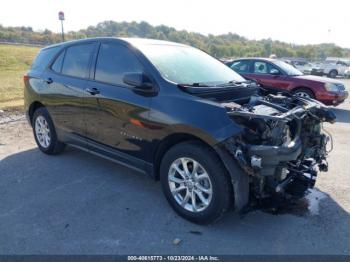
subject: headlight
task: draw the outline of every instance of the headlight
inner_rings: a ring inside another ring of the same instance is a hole
[[[339,92],[339,88],[336,84],[330,83],[325,83],[325,87],[327,91],[332,92]]]

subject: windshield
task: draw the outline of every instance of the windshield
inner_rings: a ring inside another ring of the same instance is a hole
[[[148,44],[137,46],[151,62],[156,67],[163,77],[170,81],[180,84],[193,85],[203,85],[214,86],[220,84],[231,82],[242,82],[246,81],[244,78],[219,61],[204,52],[192,47],[185,46],[158,44]]]
[[[287,75],[296,76],[303,75],[303,73],[291,65],[286,63],[282,61],[274,61],[274,63],[284,71]]]

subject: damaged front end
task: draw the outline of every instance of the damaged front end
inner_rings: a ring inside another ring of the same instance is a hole
[[[221,104],[227,109],[227,113],[233,121],[243,127],[242,132],[238,135],[227,140],[222,145],[249,177],[249,187],[250,195],[259,200],[267,199],[272,197],[299,198],[303,196],[307,190],[315,185],[316,178],[319,171],[327,171],[328,167],[326,158],[332,147],[332,137],[323,129],[322,122],[335,123],[335,114],[316,100],[302,98],[294,96],[274,95],[270,94],[266,96],[252,96],[249,102],[241,105],[233,102],[228,102]]]

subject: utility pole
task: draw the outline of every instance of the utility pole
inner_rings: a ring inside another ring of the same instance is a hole
[[[61,22],[61,30],[62,42],[66,41],[64,39],[64,33],[63,22],[65,19],[64,12],[61,11],[58,13],[59,19]]]

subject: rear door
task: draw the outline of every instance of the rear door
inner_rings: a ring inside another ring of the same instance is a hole
[[[100,44],[98,54],[94,61],[95,69],[92,76],[93,80],[89,81],[88,88],[91,93],[86,95],[84,102],[86,105],[86,119],[87,133],[91,146],[95,146],[94,150],[105,150],[115,153],[113,157],[135,166],[143,164],[136,159],[146,159],[149,155],[146,151],[148,140],[148,130],[143,124],[148,117],[150,104],[152,98],[145,95],[135,93],[131,86],[123,83],[123,76],[127,73],[145,73],[145,69],[134,51],[122,43],[111,42],[107,41]]]
[[[250,70],[251,66],[251,60],[237,60],[232,63],[230,67],[236,72],[246,78],[249,77]]]
[[[86,134],[84,119],[84,109],[83,98],[89,73],[89,69],[94,49],[96,46],[96,42],[85,42],[81,44],[75,44],[64,49],[59,53],[49,69],[45,72],[44,77],[47,87],[43,99],[55,124],[58,134],[62,140],[69,142],[85,143],[81,137]]]

